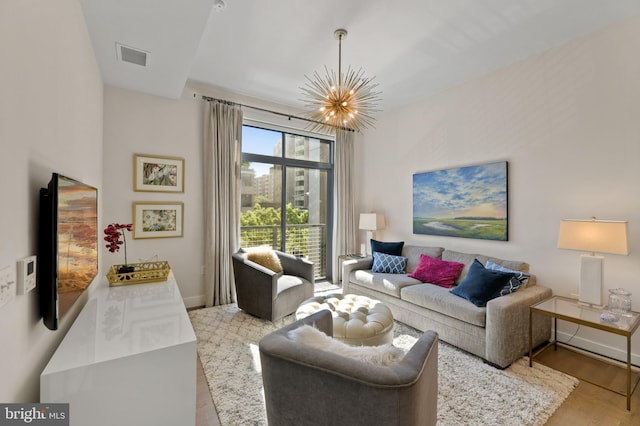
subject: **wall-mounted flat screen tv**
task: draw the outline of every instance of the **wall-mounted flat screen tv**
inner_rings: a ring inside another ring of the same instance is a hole
[[[37,284],[39,289],[40,309],[45,326],[53,330],[57,329],[59,321],[87,287],[91,284],[98,272],[97,189],[73,179],[54,173],[47,187],[40,190],[40,219]]]

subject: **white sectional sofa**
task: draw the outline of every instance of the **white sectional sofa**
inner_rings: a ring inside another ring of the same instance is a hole
[[[396,274],[372,272],[372,256],[343,262],[343,292],[365,295],[383,302],[389,306],[395,319],[422,331],[431,330],[438,332],[440,339],[475,355],[500,368],[505,368],[529,351],[529,306],[550,297],[552,293],[551,289],[536,284],[535,276],[531,276],[526,285],[512,293],[489,300],[485,307],[479,307],[465,299],[451,293],[450,289],[423,282],[408,276],[418,265],[421,254],[448,261],[460,262],[465,265],[455,284],[460,283],[476,258],[484,265],[489,260],[512,270],[528,272],[530,266],[524,262],[505,260],[478,254],[462,253],[438,247],[427,247],[404,245],[401,255],[407,258],[406,274]],[[550,339],[551,331],[550,318],[533,315],[533,339],[534,347]]]

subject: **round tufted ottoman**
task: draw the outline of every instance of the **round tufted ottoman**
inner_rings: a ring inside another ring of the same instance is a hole
[[[393,316],[390,308],[380,301],[364,296],[349,294],[329,294],[331,295],[313,297],[303,302],[296,311],[296,319],[304,318],[323,309],[331,310],[333,317],[333,333],[335,338],[351,345],[366,345],[373,346],[393,342]]]

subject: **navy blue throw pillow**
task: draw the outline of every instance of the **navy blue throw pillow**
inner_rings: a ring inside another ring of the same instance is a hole
[[[486,269],[477,259],[475,259],[462,282],[456,287],[451,290],[451,293],[468,300],[478,307],[485,307],[488,301],[499,296],[501,290],[515,274]]]
[[[374,252],[383,253],[395,256],[401,256],[404,243],[404,241],[400,242],[383,242],[372,239],[370,241],[372,254]]]

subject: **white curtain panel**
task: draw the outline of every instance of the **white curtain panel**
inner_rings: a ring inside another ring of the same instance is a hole
[[[205,272],[205,303],[207,307],[232,303],[236,301],[235,287],[232,268],[232,253],[238,249],[240,237],[239,232],[240,197],[239,182],[241,158],[241,145],[243,114],[240,106],[217,101],[210,101],[205,109],[203,152],[204,176]]]
[[[354,191],[352,168],[354,159],[354,131],[337,130],[336,134],[334,171],[335,175],[334,223],[333,242],[333,275],[337,278],[339,269],[338,255],[357,252],[356,246],[357,242],[357,226],[355,206],[356,195]]]

